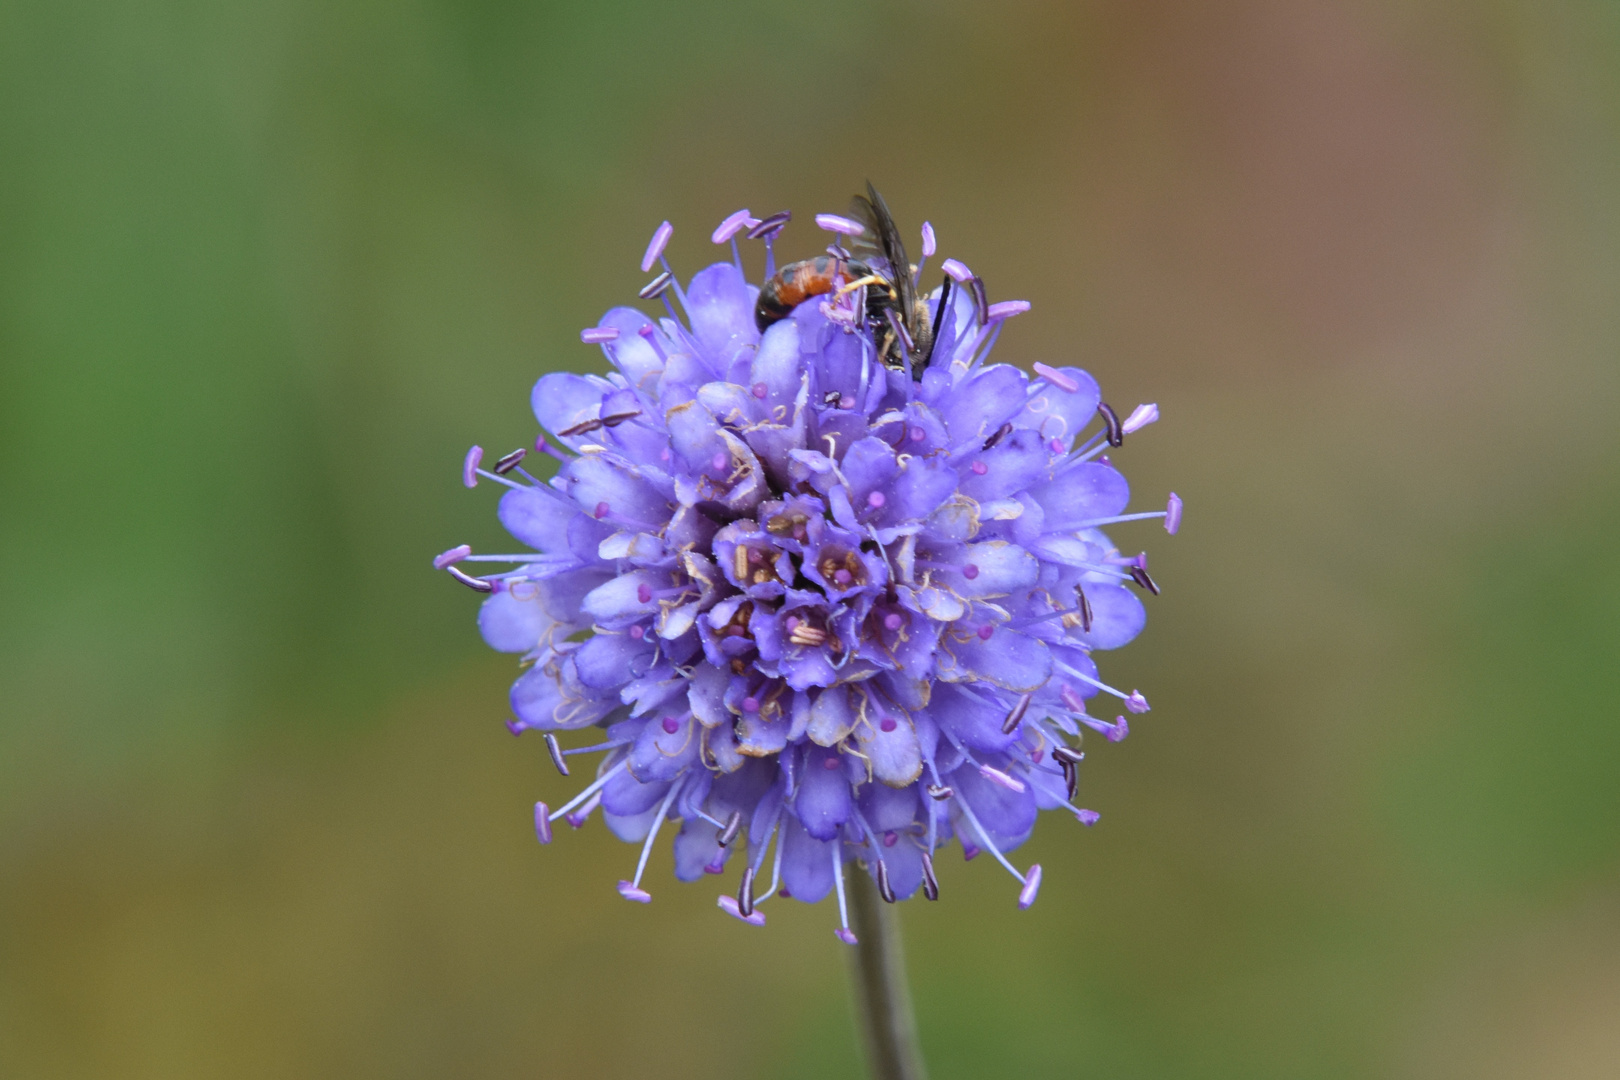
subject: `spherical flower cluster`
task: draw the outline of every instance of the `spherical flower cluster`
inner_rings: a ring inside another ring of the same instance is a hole
[[[535,450],[559,463],[549,481],[529,473],[518,450],[484,470],[478,446],[468,453],[463,479],[504,484],[498,518],[533,553],[474,555],[463,545],[434,562],[486,596],[478,624],[491,647],[522,655],[525,670],[511,689],[512,732],[541,731],[561,772],[572,755],[604,752],[593,782],[557,809],[537,803],[534,823],[543,844],[560,818],[579,828],[597,807],[615,835],[642,846],[635,874],[618,885],[626,899],[649,901],[641,879],[661,828],[673,826],[675,875],[688,882],[742,863],[738,887],[719,898],[725,912],[758,926],[773,894],[813,903],[836,891],[842,940],[854,942],[843,910],[847,863],[872,874],[884,900],[940,893],[933,859],[954,837],[968,859],[986,851],[1018,879],[1020,907],[1034,903],[1041,869],[1017,870],[1007,856],[1030,836],[1039,809],[1064,809],[1089,826],[1098,815],[1074,805],[1083,728],[1117,742],[1148,701],[1102,682],[1093,654],[1128,643],[1145,623],[1138,591],[1158,592],[1142,555],[1123,555],[1101,528],[1156,517],[1174,534],[1182,506],[1172,493],[1166,510],[1127,514],[1128,483],[1104,454],[1158,415],[1150,404],[1120,421],[1079,367],[1034,365],[1035,374],[988,360],[1006,320],[1029,309],[1025,302],[988,303],[981,282],[958,260],[944,261],[953,284],[926,300],[935,338],[926,369],[883,363],[859,286],[812,295],[762,332],[736,243],[739,232],[766,241],[766,278],[785,214],[761,221],[740,210],[714,236],[734,257],[701,270],[683,288],[663,258],[668,222],[655,235],[642,269],[665,268],[641,295],[663,300],[664,318],[615,307],[581,337],[606,353],[608,375],[546,374],[533,389],[533,411],[544,429]],[[861,223],[823,214],[836,259]],[[604,737],[564,751],[553,733],[595,727]],[[475,577],[464,568],[479,561],[517,563],[512,571]],[[1112,721],[1090,714],[1099,693],[1123,709]],[[933,229],[924,225],[924,264],[933,252]]]

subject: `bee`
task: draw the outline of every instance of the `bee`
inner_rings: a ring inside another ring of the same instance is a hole
[[[755,307],[756,324],[762,332],[774,323],[788,316],[797,305],[817,295],[840,294],[865,286],[865,316],[879,354],[890,366],[901,367],[909,356],[914,376],[920,378],[930,359],[938,320],[931,321],[927,301],[915,293],[913,268],[885,200],[868,181],[866,195],[853,196],[850,215],[864,226],[863,234],[848,239],[848,257],[828,254],[784,265],[762,286]],[[951,282],[947,277],[938,311],[944,312]]]

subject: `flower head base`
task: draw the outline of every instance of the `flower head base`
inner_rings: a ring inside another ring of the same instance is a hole
[[[594,780],[561,807],[535,806],[537,837],[548,844],[558,819],[579,828],[599,805],[609,830],[641,848],[635,873],[618,891],[641,903],[647,859],[667,823],[672,828],[676,876],[689,882],[741,862],[738,887],[719,907],[742,922],[763,925],[762,903],[777,894],[811,902],[836,893],[845,941],[844,873],[851,862],[873,876],[884,900],[940,895],[934,863],[939,847],[960,838],[967,858],[986,850],[1019,881],[1019,907],[1034,903],[1042,872],[1010,863],[1042,809],[1065,809],[1089,826],[1098,815],[1075,805],[1083,727],[1120,740],[1129,727],[1089,715],[1087,699],[1106,694],[1130,714],[1148,711],[1145,697],[1103,683],[1092,655],[1128,643],[1144,626],[1145,557],[1122,555],[1102,527],[1156,517],[1175,532],[1183,504],[1172,494],[1167,511],[1127,514],[1128,484],[1101,455],[1158,415],[1143,405],[1122,425],[1081,368],[1035,364],[1036,376],[989,359],[1006,319],[1029,309],[1022,301],[986,304],[982,287],[936,290],[927,301],[934,349],[917,377],[882,361],[870,309],[851,291],[811,295],[761,334],[736,239],[776,240],[790,215],[759,219],[739,210],[712,235],[734,254],[681,284],[662,255],[671,227],[660,225],[645,255],[665,317],[615,307],[581,337],[606,353],[608,375],[546,374],[534,388],[533,410],[545,430],[535,448],[560,462],[551,480],[537,479],[510,453],[488,472],[477,450],[465,459],[465,480],[501,483],[500,521],[530,552],[498,557],[451,548],[434,565],[487,595],[478,622],[491,647],[522,655],[527,668],[511,689],[512,731],[541,730],[563,775],[566,755],[604,753]],[[564,751],[548,733],[595,727],[606,737]],[[823,214],[816,221],[840,242],[863,227],[853,219]],[[960,261],[944,260],[953,282],[978,282]],[[469,575],[476,562],[516,564],[503,574]]]

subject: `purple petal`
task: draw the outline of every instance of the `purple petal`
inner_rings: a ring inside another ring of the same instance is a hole
[[[488,597],[479,608],[478,623],[480,632],[487,644],[498,651],[514,653],[525,653],[536,648],[555,622],[545,611],[536,594],[531,591],[520,596],[509,590],[503,590]]]
[[[1085,462],[1066,471],[1056,480],[1031,490],[1031,494],[1039,501],[1045,513],[1045,528],[1050,531],[1066,531],[1081,527],[1087,520],[1109,517],[1121,513],[1129,502],[1129,487],[1123,475],[1110,466],[1095,462]]]
[[[783,819],[779,841],[782,845],[782,878],[792,897],[807,903],[818,903],[833,887],[833,875],[831,859],[827,843],[811,837],[795,818],[788,816]]]
[[[851,805],[850,785],[843,773],[839,754],[835,751],[812,746],[804,758],[804,770],[794,802],[794,813],[809,835],[819,840],[830,840],[837,836],[841,827],[848,818]],[[826,767],[829,760],[833,767]]]

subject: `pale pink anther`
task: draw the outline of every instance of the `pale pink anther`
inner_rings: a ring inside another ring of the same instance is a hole
[[[1012,300],[991,304],[987,310],[987,316],[990,321],[1003,320],[1026,312],[1031,309],[1031,305],[1028,301],[1018,300]]]
[[[640,265],[640,269],[644,273],[650,272],[652,268],[663,253],[673,232],[673,228],[670,222],[666,220],[658,227],[650,241]]]
[[[988,641],[993,635],[994,631],[994,627],[988,624],[980,627],[977,632],[979,638],[983,641]]]
[[[927,258],[933,256],[937,250],[937,243],[935,231],[930,222],[924,221],[921,231],[922,237],[922,257]]]
[[[882,492],[876,491],[871,491],[867,497],[868,506],[875,509],[883,507],[886,503],[886,497]]]
[[[534,811],[534,821],[537,838],[540,844],[544,845],[552,843],[553,835],[549,816],[550,812],[548,806],[545,802],[541,801],[535,804]]]
[[[747,209],[742,209],[731,214],[722,221],[713,233],[711,237],[712,242],[717,245],[724,243],[740,231],[750,227],[750,222],[754,220]]]
[[[472,553],[470,545],[463,544],[447,550],[434,558],[433,563],[434,569],[439,570],[462,560]]]
[[[621,332],[615,327],[592,327],[581,330],[580,337],[582,342],[588,344],[599,344],[611,342],[617,340]]]
[[[728,455],[722,452],[717,452],[714,456],[711,462],[712,468],[717,471],[724,471],[730,466],[730,459]]]
[[[1040,864],[1034,864],[1026,874],[1023,886],[1019,894],[1018,905],[1021,911],[1027,909],[1036,901],[1042,879],[1042,869]]]
[[[965,283],[971,280],[974,276],[972,272],[965,264],[953,258],[947,258],[942,264],[943,271],[958,283]]]
[[[1080,823],[1088,827],[1095,825],[1100,818],[1100,813],[1090,809],[1081,808],[1076,811],[1076,816]]]
[[[1036,373],[1061,390],[1072,393],[1079,390],[1080,384],[1066,373],[1037,361],[1033,366]]]
[[[481,446],[474,445],[468,451],[464,459],[463,474],[464,485],[468,488],[476,488],[478,481],[477,470],[482,460],[483,452]]]
[[[594,517],[599,520],[605,518],[610,511],[609,504],[605,501],[600,501],[594,509]]]
[[[983,778],[1016,793],[1023,793],[1026,789],[1025,784],[1016,778],[996,768],[986,765],[981,765],[978,771]]]
[[[858,939],[854,933],[847,928],[842,927],[835,930],[835,935],[841,941],[848,945],[854,946],[858,944]]]
[[[1129,734],[1129,725],[1126,716],[1121,715],[1116,717],[1116,720],[1111,729],[1104,733],[1108,741],[1117,743],[1124,740]]]
[[[679,729],[680,725],[678,720],[673,717],[665,717],[661,722],[662,729],[668,734],[675,734]]]
[[[828,771],[832,771],[841,767],[838,755],[831,755],[824,759],[823,764],[824,769]]]
[[[618,892],[625,899],[645,904],[650,903],[651,897],[649,893],[629,881],[622,880],[617,883]]]
[[[1146,698],[1138,690],[1134,690],[1125,701],[1126,708],[1133,713],[1140,714],[1150,711],[1150,707]]]
[[[963,576],[969,580],[974,580],[979,576],[980,570],[976,564],[968,563],[963,568]]]
[[[769,388],[767,384],[763,382],[755,382],[750,390],[755,398],[763,400],[769,395]]]
[[[1164,524],[1167,533],[1174,535],[1179,529],[1181,522],[1183,510],[1183,502],[1177,494],[1172,492],[1169,496]]]
[[[970,467],[971,471],[976,475],[982,476],[987,474],[988,470],[988,466],[982,461],[975,460]]]
[[[743,915],[735,897],[728,894],[718,897],[718,906],[729,915],[752,926],[761,927],[766,924],[765,914],[756,907],[747,917]]]
[[[823,213],[815,216],[816,225],[821,229],[843,235],[856,236],[861,235],[865,230],[861,223],[840,215]]]
[[[756,697],[748,696],[742,700],[741,705],[744,712],[751,713],[757,713],[760,708],[760,702]]]
[[[896,720],[892,717],[886,715],[880,722],[880,729],[885,733],[894,731],[898,725]]]
[[[634,640],[641,640],[645,637],[646,631],[640,624],[630,626],[629,633],[630,637]]]
[[[885,616],[883,620],[884,625],[888,630],[893,631],[898,630],[901,626],[904,620],[899,614],[891,613]]]
[[[893,848],[899,840],[899,836],[897,832],[891,830],[884,833],[882,840],[885,847]]]
[[[645,583],[640,583],[637,588],[638,601],[642,604],[647,604],[651,602],[652,598],[652,591],[649,585]]]
[[[1151,403],[1138,405],[1120,427],[1123,434],[1130,434],[1154,422],[1159,419],[1159,412],[1156,404]]]

